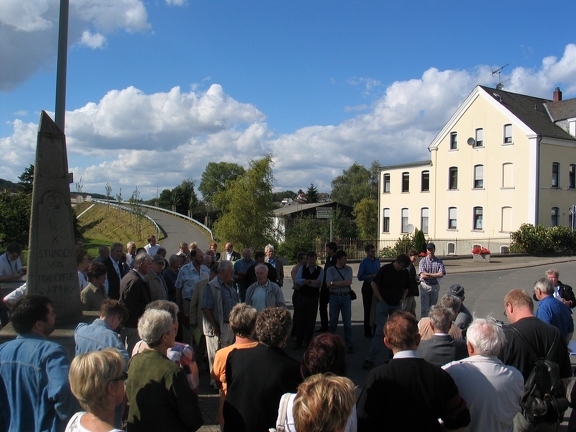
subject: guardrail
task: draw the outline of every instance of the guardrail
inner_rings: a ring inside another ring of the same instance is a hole
[[[215,240],[212,231],[206,226],[200,222],[194,219],[176,212],[162,208],[148,205],[144,204],[138,204],[142,207],[148,208],[154,210],[170,214],[177,217],[184,219],[196,225],[207,232],[211,240]],[[110,205],[116,206],[116,207],[127,211],[132,212],[132,209],[116,203],[112,201]],[[158,234],[160,233],[161,229],[155,221],[150,217],[145,215],[146,218],[152,222],[155,226]],[[93,202],[97,202],[103,204],[108,204],[108,201],[95,199],[92,199]],[[125,201],[122,203],[126,203]]]
[[[148,205],[144,204],[139,204],[143,207],[149,208],[154,210],[159,211],[170,214],[177,217],[184,219],[198,226],[206,231],[210,237],[211,240],[215,240],[212,231],[207,226],[196,220],[185,215],[162,208]]]

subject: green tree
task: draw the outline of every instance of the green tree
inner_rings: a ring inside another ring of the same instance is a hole
[[[333,230],[333,234],[334,238],[344,239],[349,238],[358,238],[358,229],[356,225],[352,219],[343,211],[339,208],[335,208],[332,214]],[[325,235],[325,238],[329,239],[329,224],[323,225],[327,231],[327,235]]]
[[[221,162],[217,163],[209,162],[202,176],[198,189],[202,194],[204,200],[213,205],[213,198],[215,194],[225,189],[227,182],[234,180],[245,173],[245,170],[242,166],[235,163]]]
[[[8,192],[0,193],[0,243],[3,247],[14,242],[26,247],[29,239],[29,225],[31,209],[31,195],[21,192],[14,194]]]
[[[363,239],[377,239],[378,227],[378,203],[376,199],[363,198],[360,202],[355,205],[353,212],[355,218],[355,222]]]
[[[331,183],[332,189],[331,197],[333,201],[354,207],[358,203],[365,198],[370,198],[375,199],[377,196],[379,169],[379,165],[377,161],[373,161],[370,171],[363,166],[356,162],[350,166],[348,170],[343,170],[343,174],[334,178]]]
[[[419,230],[416,227],[414,234],[414,247],[419,253],[422,252],[426,252],[426,246],[427,244],[423,231]]]
[[[160,194],[158,201],[158,206],[165,209],[171,210],[172,206],[172,194],[171,190],[167,189],[164,189]]]
[[[296,261],[297,253],[301,251],[307,252],[316,249],[316,238],[322,238],[323,224],[319,224],[317,219],[310,214],[309,216],[300,216],[295,218],[286,229],[284,242],[280,244],[277,253],[282,256],[286,257],[292,262]]]
[[[172,203],[176,209],[175,211],[181,214],[188,215],[188,211],[190,210],[194,211],[197,205],[198,201],[194,188],[196,182],[190,179],[184,179],[181,184],[172,190]]]
[[[32,194],[34,175],[35,169],[34,165],[30,164],[29,167],[25,168],[22,174],[18,177],[20,181],[18,184],[19,191],[25,194]]]
[[[222,210],[222,217],[214,224],[217,235],[220,239],[234,243],[239,251],[244,247],[262,248],[272,240],[273,226],[273,214],[274,206],[272,198],[272,190],[274,179],[272,171],[273,163],[271,153],[258,160],[249,160],[249,168],[244,174],[239,176],[234,180],[227,181],[225,188],[213,196],[214,203]]]
[[[294,199],[296,196],[296,192],[295,192],[291,190],[287,190],[287,191],[274,192],[273,195],[273,201],[276,202],[280,202],[285,198],[290,198]]]
[[[306,202],[309,203],[317,203],[319,202],[319,198],[317,188],[311,183],[307,190],[306,195]]]

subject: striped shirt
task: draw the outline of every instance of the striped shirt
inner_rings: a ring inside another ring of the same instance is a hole
[[[432,259],[428,256],[422,258],[419,264],[419,273],[428,273],[433,274],[441,272],[444,276],[446,273],[443,261],[436,257]],[[433,285],[438,284],[438,280],[435,278],[426,278],[422,279],[429,285]]]

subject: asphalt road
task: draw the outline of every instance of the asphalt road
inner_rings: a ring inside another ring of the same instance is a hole
[[[460,283],[465,289],[465,303],[469,310],[477,317],[485,317],[491,314],[494,318],[508,323],[503,314],[504,310],[503,301],[505,294],[512,289],[521,288],[531,293],[535,281],[541,277],[545,277],[545,271],[552,266],[560,271],[560,280],[570,285],[576,284],[576,267],[573,262],[552,263],[547,258],[541,266],[532,264],[526,268],[491,271],[472,272],[447,274],[441,281],[440,295],[444,295],[451,284]],[[352,321],[356,352],[348,356],[349,376],[357,385],[362,385],[367,376],[367,371],[361,370],[361,365],[370,348],[371,340],[363,336],[363,315],[361,295],[361,283],[355,278],[353,287],[359,298],[352,302]],[[290,309],[292,309],[291,299],[292,293],[292,281],[285,278],[283,293]],[[286,350],[295,358],[300,360],[303,350],[292,350],[289,345]],[[417,299],[416,317],[420,318],[420,308],[419,299]],[[343,328],[340,322],[337,332],[343,337]],[[376,360],[376,365],[382,362],[383,358],[381,354]],[[357,265],[352,265],[354,269],[354,278],[357,273]],[[289,270],[284,272],[289,274]]]
[[[179,251],[179,243],[183,241],[190,243],[195,241],[200,249],[207,250],[209,245],[210,240],[203,230],[197,228],[194,224],[190,223],[184,219],[177,218],[167,213],[150,209],[147,209],[147,215],[156,221],[167,237],[159,239],[159,243],[168,251],[167,257]],[[220,249],[224,250],[222,245]]]

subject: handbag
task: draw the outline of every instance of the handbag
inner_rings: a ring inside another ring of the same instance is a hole
[[[350,295],[351,301],[356,300],[357,298],[357,294],[352,290],[351,286],[349,287],[350,291]],[[341,273],[340,274],[340,270],[336,267],[335,268],[338,272],[342,279],[342,280],[346,280],[345,279]]]

